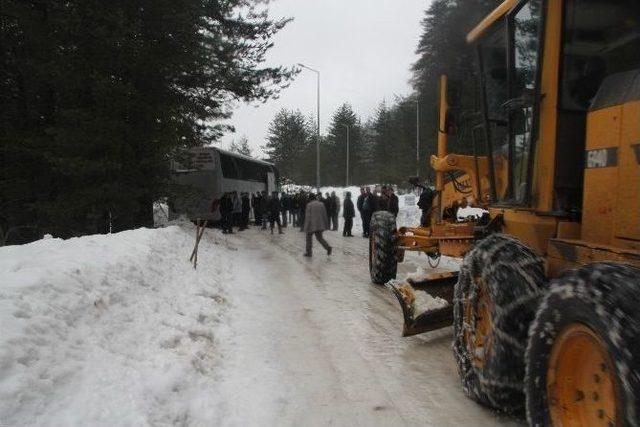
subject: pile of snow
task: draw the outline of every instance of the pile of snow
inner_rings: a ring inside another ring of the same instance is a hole
[[[223,285],[233,270],[235,251],[224,245],[216,245],[211,233],[205,235],[201,244],[198,271],[187,261],[194,242],[194,229],[172,226],[162,229],[141,229],[110,235],[97,235],[65,240],[49,238],[25,245],[0,248],[0,425],[158,425],[181,424],[206,425],[214,418],[216,385],[215,368],[219,362],[218,337],[228,333],[221,323],[227,304]]]
[[[457,212],[457,216],[459,220],[465,220],[470,218],[480,218],[486,213],[488,213],[488,211],[484,209],[475,207],[468,206],[465,208],[459,208]]]

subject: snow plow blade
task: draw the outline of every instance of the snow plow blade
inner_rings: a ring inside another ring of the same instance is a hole
[[[403,313],[404,319],[403,336],[406,337],[432,331],[452,325],[453,321],[453,307],[452,303],[454,287],[458,278],[458,272],[432,273],[417,279],[413,278],[402,284],[390,284],[392,291],[400,303]],[[433,297],[438,297],[446,300],[448,304],[444,307],[427,310],[415,317],[415,310],[416,290],[427,292]]]

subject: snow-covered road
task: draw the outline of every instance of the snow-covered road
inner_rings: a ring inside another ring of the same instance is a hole
[[[302,257],[304,234],[290,228],[281,236],[253,229],[225,238],[243,254],[244,267],[228,286],[233,302],[229,315],[229,325],[233,335],[225,345],[227,357],[223,367],[221,393],[225,397],[218,422],[225,425],[360,425],[365,426],[384,425],[475,426],[520,425],[521,421],[497,415],[466,398],[459,384],[450,346],[451,329],[411,338],[400,337],[402,316],[397,302],[388,289],[369,284],[367,265],[367,241],[359,237],[344,238],[337,232],[324,233],[335,252],[329,258],[315,242],[315,258],[309,259]],[[415,270],[415,265],[410,262],[400,268],[400,277]]]
[[[45,239],[28,245],[0,248],[0,426],[327,426],[388,426],[393,425],[468,426],[522,425],[522,421],[495,414],[466,398],[460,388],[450,347],[450,329],[411,338],[400,338],[402,316],[397,302],[387,288],[369,284],[367,267],[367,241],[360,237],[342,238],[341,233],[327,232],[326,237],[335,250],[330,258],[315,244],[315,258],[303,258],[304,234],[289,227],[284,235],[273,235],[255,228],[229,236],[208,228],[200,246],[198,269],[194,271],[188,260],[196,232],[191,224],[152,230],[145,229],[65,240]],[[414,272],[424,261],[410,253],[398,276]]]

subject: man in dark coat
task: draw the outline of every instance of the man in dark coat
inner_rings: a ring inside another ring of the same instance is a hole
[[[390,201],[388,191],[388,187],[386,186],[382,186],[380,196],[377,197],[377,204],[376,208],[374,212],[378,211],[383,210],[389,211],[389,205]]]
[[[261,220],[262,228],[260,229],[266,230],[267,226],[267,222],[269,217],[269,197],[266,191],[262,191],[261,195],[260,204]]]
[[[294,227],[298,226],[298,216],[300,208],[300,193],[295,193],[291,198],[291,208],[289,212],[290,218],[289,218]]]
[[[290,199],[288,195],[284,192],[282,192],[280,201],[281,205],[282,227],[287,227],[288,220],[287,218],[287,214],[290,208]]]
[[[337,196],[335,192],[332,192],[330,197],[331,201],[330,206],[330,211],[331,215],[330,218],[332,225],[332,231],[338,231],[339,227],[339,222],[338,217],[339,219],[340,205],[340,200]]]
[[[329,193],[325,193],[325,198],[321,199],[321,200],[325,206],[326,211],[329,222],[329,228],[331,228],[331,223],[330,225],[331,217],[331,199]]]
[[[398,195],[395,195],[393,187],[388,187],[387,190],[387,195],[388,201],[387,210],[397,217],[397,216],[399,212],[399,200],[397,196]]]
[[[362,212],[363,228],[363,237],[368,238],[370,231],[370,226],[371,218],[373,213],[377,208],[377,202],[376,197],[371,191],[369,187],[366,187],[364,196]]]
[[[220,201],[219,208],[221,214],[222,222],[223,234],[233,234],[232,225],[232,221],[233,203],[231,197],[229,193],[225,193]]]
[[[299,217],[298,222],[300,227],[300,231],[303,231],[305,220],[306,210],[306,206],[309,200],[309,198],[310,194],[305,192],[304,192],[300,194],[299,207]]]
[[[242,193],[241,201],[242,203],[242,214],[241,229],[244,230],[248,228],[249,222],[249,218],[251,207],[248,193]]]
[[[268,207],[269,215],[270,230],[272,235],[274,232],[274,223],[277,224],[279,234],[283,234],[282,230],[282,226],[280,216],[282,208],[281,202],[276,191],[274,191],[269,199]]]
[[[437,192],[432,189],[428,187],[423,187],[421,194],[417,203],[417,205],[422,211],[420,223],[422,227],[430,227],[431,215],[434,197],[437,195]]]
[[[254,217],[255,225],[257,226],[262,225],[262,213],[261,209],[262,203],[262,198],[261,193],[257,192],[254,197],[252,206],[254,211]]]
[[[303,229],[306,234],[306,251],[303,256],[312,257],[312,239],[314,235],[318,241],[326,250],[328,255],[331,255],[332,249],[329,245],[323,238],[323,232],[328,229],[328,218],[325,207],[323,203],[315,199],[316,195],[310,194],[309,198],[310,200],[306,207],[305,218]]]
[[[355,212],[354,205],[351,199],[351,192],[346,192],[344,201],[343,206],[343,216],[344,220],[343,237],[353,237],[352,233],[353,219],[355,216]]]
[[[364,236],[364,222],[363,205],[365,197],[365,191],[364,187],[360,187],[360,194],[358,197],[356,204],[357,209],[361,217],[361,218],[363,225],[363,238]]]

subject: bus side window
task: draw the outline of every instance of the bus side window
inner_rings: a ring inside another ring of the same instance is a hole
[[[240,179],[240,175],[235,159],[220,152],[220,160],[223,178],[236,179]]]

